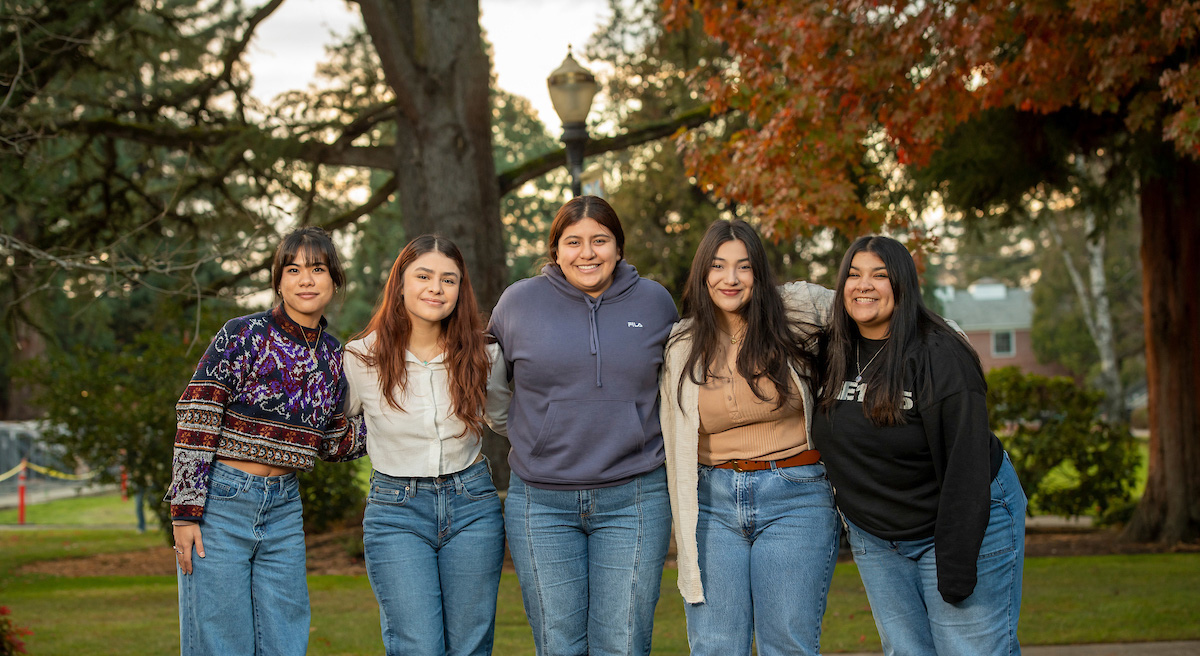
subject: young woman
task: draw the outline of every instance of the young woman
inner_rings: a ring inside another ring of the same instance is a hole
[[[230,320],[213,339],[177,405],[178,429],[174,444],[173,479],[166,500],[170,502],[178,568],[181,654],[306,654],[310,616],[301,503],[295,470],[311,470],[316,458],[332,461],[352,460],[366,453],[361,427],[347,422],[341,410],[343,402],[342,352],[338,340],[326,332],[323,311],[345,279],[335,247],[325,231],[310,226],[287,234],[276,251],[272,269],[273,288],[280,302],[274,309]]]
[[[809,432],[813,407],[812,381],[815,377],[815,337],[828,318],[834,292],[799,281],[778,289],[759,236],[747,222],[714,222],[699,244],[684,291],[683,314],[668,343],[661,387],[661,413],[679,565],[678,585],[686,603],[687,631],[692,654],[749,656],[754,642],[760,655],[818,655],[825,602],[837,556],[839,528],[830,485]]]
[[[854,241],[841,263],[837,284],[842,297],[829,329],[824,382],[814,428],[849,531],[849,539],[886,654],[1020,654],[1017,631],[1021,597],[1026,499],[1010,462],[989,426],[985,397],[986,387],[978,357],[966,341],[923,304],[915,263],[905,247],[889,237],[869,236]]]
[[[347,415],[365,417],[368,452],[374,468],[363,522],[366,569],[379,604],[382,636],[387,654],[485,655],[491,654],[498,587],[504,552],[504,528],[499,497],[481,448],[485,421],[503,435],[509,397],[505,366],[497,344],[486,344],[484,330],[461,251],[450,241],[440,236],[424,235],[406,245],[394,263],[379,304],[362,336],[348,344],[345,369],[350,389]]]
[[[602,198],[581,195],[564,205],[554,218],[549,239],[549,260],[539,276],[515,283],[504,292],[493,313],[490,331],[500,340],[514,389],[509,418],[511,476],[505,511],[507,537],[539,656],[649,654],[654,612],[670,536],[670,515],[658,405],[658,381],[665,341],[677,315],[671,296],[661,285],[640,277],[634,267],[623,260],[624,233],[616,213]]]

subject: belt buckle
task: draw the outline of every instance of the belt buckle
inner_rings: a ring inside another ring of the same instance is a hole
[[[744,461],[740,460],[733,460],[732,462],[734,471],[741,473],[745,473],[751,470],[743,469],[741,463]]]

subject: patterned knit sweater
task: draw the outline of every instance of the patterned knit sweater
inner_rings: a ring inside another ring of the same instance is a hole
[[[346,387],[342,369],[342,348],[337,339],[324,332],[325,318],[318,329],[304,328],[290,318],[282,307],[230,320],[212,340],[177,405],[177,432],[174,445],[172,484],[165,500],[170,502],[172,519],[201,520],[207,498],[211,464],[219,457],[308,471],[312,469],[316,457],[329,461],[348,461],[365,455],[365,427],[360,418],[348,422],[342,411]]]

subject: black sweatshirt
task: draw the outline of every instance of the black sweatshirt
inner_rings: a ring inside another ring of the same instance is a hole
[[[967,599],[976,585],[976,560],[990,514],[990,485],[1003,459],[1002,447],[989,427],[986,403],[986,386],[967,344],[956,336],[937,332],[912,339],[905,357],[905,424],[877,427],[864,415],[863,401],[869,370],[864,371],[864,385],[853,382],[857,364],[852,352],[836,404],[830,413],[814,412],[812,431],[834,486],[838,507],[855,525],[883,540],[904,541],[934,537],[939,591],[948,604]],[[885,343],[881,341],[863,340],[859,361],[866,363]]]

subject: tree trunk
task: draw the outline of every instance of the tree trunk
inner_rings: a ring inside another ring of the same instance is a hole
[[[1094,338],[1099,352],[1101,366],[1100,381],[1106,396],[1106,412],[1110,422],[1124,422],[1128,421],[1115,344],[1114,329],[1109,301],[1107,279],[1105,268],[1106,232],[1097,228],[1093,211],[1089,209],[1086,213],[1087,238],[1085,245],[1089,274],[1090,288],[1095,328]]]
[[[1200,336],[1200,278],[1193,269],[1200,260],[1200,163],[1178,157],[1169,142],[1158,153],[1159,170],[1141,180],[1142,252],[1150,431],[1148,479],[1145,492],[1124,535],[1129,539],[1173,543],[1200,538]]]
[[[1107,280],[1104,264],[1106,245],[1106,232],[1098,227],[1093,208],[1084,208],[1082,212],[1086,237],[1084,248],[1084,256],[1089,275],[1089,284],[1085,284],[1071,253],[1064,240],[1057,216],[1052,216],[1047,224],[1048,231],[1059,249],[1078,299],[1087,330],[1097,350],[1101,366],[1100,383],[1106,397],[1105,412],[1111,421],[1127,421],[1124,397],[1115,345],[1113,323],[1108,296]]]
[[[478,1],[434,2],[430,0],[358,0],[364,21],[377,51],[384,74],[397,99],[396,176],[401,214],[408,238],[434,232],[452,239],[463,253],[480,307],[491,310],[508,280],[500,209],[498,180],[493,161],[490,100],[490,63],[482,43]],[[506,489],[508,480],[508,441],[489,431],[483,443],[498,488]],[[404,244],[395,244],[397,254]]]
[[[358,0],[364,22],[377,51],[383,72],[397,99],[396,170],[399,203],[408,238],[435,232],[452,239],[463,252],[478,300],[483,308],[491,309],[507,281],[497,176],[493,162],[490,103],[490,65],[481,35],[478,1],[435,2],[430,0]],[[404,244],[395,244],[397,253]]]

